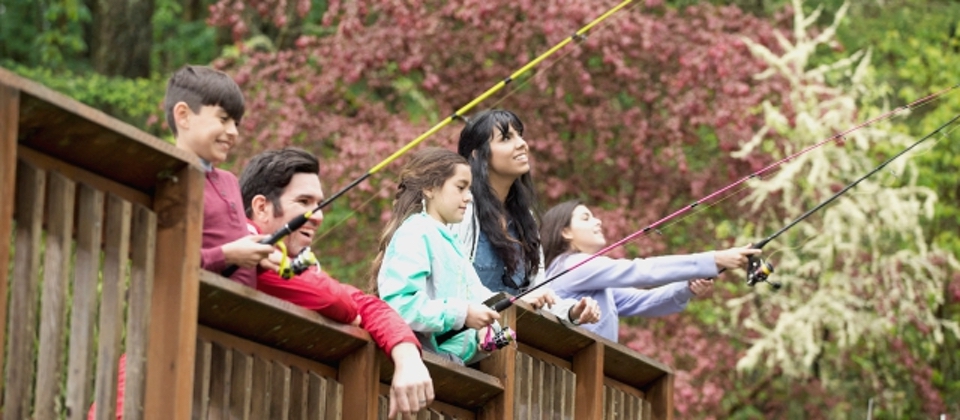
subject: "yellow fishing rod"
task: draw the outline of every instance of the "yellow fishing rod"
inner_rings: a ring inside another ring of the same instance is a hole
[[[410,142],[373,167],[363,175],[357,178],[322,202],[315,208],[294,218],[269,236],[259,242],[263,244],[274,244],[287,235],[302,227],[313,214],[327,206],[338,198],[418,145],[424,140],[448,125],[454,120],[463,116],[477,105],[482,102],[573,41],[585,39],[585,34],[606,19],[633,2],[633,0],[624,0],[580,29],[499,82]],[[237,265],[231,265],[220,274],[227,278],[237,270]]]

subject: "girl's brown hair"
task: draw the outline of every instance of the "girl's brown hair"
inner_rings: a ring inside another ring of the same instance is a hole
[[[553,207],[544,214],[541,220],[541,224],[540,233],[544,255],[545,263],[544,267],[548,269],[553,262],[560,256],[570,251],[570,243],[561,235],[564,229],[570,227],[574,211],[576,207],[582,204],[578,199],[564,202]]]
[[[400,172],[400,183],[393,204],[393,212],[382,233],[380,238],[377,255],[372,265],[370,275],[370,288],[373,293],[377,293],[377,279],[383,260],[386,248],[390,242],[395,232],[406,219],[415,213],[423,211],[424,190],[440,187],[455,174],[457,165],[468,165],[467,160],[451,150],[434,147],[430,147],[414,153]]]

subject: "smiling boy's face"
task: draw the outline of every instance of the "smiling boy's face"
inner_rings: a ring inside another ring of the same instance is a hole
[[[226,161],[229,152],[236,143],[238,136],[238,129],[236,123],[220,105],[203,105],[198,113],[194,113],[184,101],[174,105],[174,115],[178,130],[177,139],[177,146],[190,151],[214,165],[219,164]]]

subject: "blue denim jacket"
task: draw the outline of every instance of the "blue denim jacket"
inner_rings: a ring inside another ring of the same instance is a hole
[[[494,293],[505,292],[515,296],[521,292],[520,286],[523,282],[526,270],[522,260],[513,276],[507,278],[505,263],[496,253],[486,234],[479,229],[475,254],[473,256],[473,265],[483,285]],[[509,233],[516,238],[516,233],[512,221],[508,225]],[[519,254],[519,243],[516,247]]]

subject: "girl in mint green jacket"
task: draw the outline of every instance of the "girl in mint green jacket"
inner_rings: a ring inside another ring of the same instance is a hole
[[[471,263],[463,253],[456,238],[446,225],[460,222],[472,197],[470,192],[471,172],[466,160],[454,152],[438,148],[428,148],[414,154],[402,170],[392,216],[381,237],[379,251],[373,266],[379,296],[396,310],[415,332],[425,350],[432,351],[460,364],[469,364],[484,356],[478,345],[478,330],[493,326],[500,315],[482,303],[494,294],[482,285]],[[535,307],[554,303],[554,295],[548,291],[523,299]],[[436,336],[465,326],[469,329],[440,344],[436,343]]]

